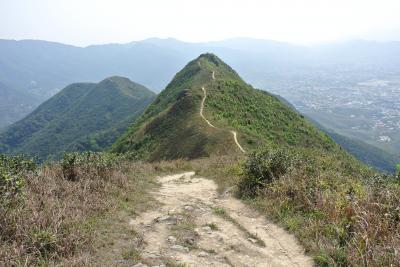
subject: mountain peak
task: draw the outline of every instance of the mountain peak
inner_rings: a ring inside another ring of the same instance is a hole
[[[214,54],[205,53],[188,63],[174,78],[164,91],[160,93],[156,99],[113,147],[113,152],[128,152],[136,153],[138,157],[151,160],[204,157],[211,155],[222,155],[240,153],[252,150],[264,145],[279,146],[292,146],[320,148],[335,151],[339,148],[322,133],[315,128],[301,116],[288,107],[273,95],[255,89],[243,81],[235,71]]]
[[[219,57],[212,53],[205,53],[201,54],[198,58],[198,60],[205,59],[203,60],[207,60],[213,63],[218,66],[220,63],[224,63],[223,62]]]
[[[128,78],[120,76],[112,76],[103,80],[98,84],[97,89],[106,91],[115,90],[123,93],[124,95],[136,98],[137,97],[150,96],[154,94],[150,91],[150,90],[139,84],[132,81]]]
[[[111,76],[106,78],[99,82],[101,83],[98,84],[105,84],[112,83],[116,84],[125,83],[134,83],[131,80],[125,77],[114,75],[116,76]]]

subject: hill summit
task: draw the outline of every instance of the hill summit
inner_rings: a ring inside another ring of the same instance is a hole
[[[36,156],[43,160],[50,156],[57,156],[66,151],[102,150],[114,142],[155,97],[155,94],[146,88],[123,77],[114,76],[97,83],[76,83],[68,86],[44,103],[22,120],[12,125],[0,135],[0,151],[13,154],[20,153]]]
[[[245,83],[235,71],[214,54],[207,53],[190,62],[181,70],[128,130],[113,146],[114,152],[127,152],[136,153],[138,157],[150,160],[205,157],[213,154],[242,153],[249,151],[264,145],[273,146],[291,146],[323,149],[328,150],[338,150],[339,148],[329,137],[317,129],[302,116],[283,103],[276,97],[263,91],[257,90]]]

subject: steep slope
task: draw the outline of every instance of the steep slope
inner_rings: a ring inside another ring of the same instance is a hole
[[[326,128],[311,118],[308,118],[317,128],[324,132],[334,140],[338,144],[343,147],[346,151],[352,155],[360,161],[378,170],[386,172],[393,173],[396,171],[396,164],[400,161],[400,157],[378,148],[365,142],[336,133],[334,130]],[[298,112],[296,108],[292,105],[285,99],[278,95],[277,96],[281,102],[285,104],[294,111]]]
[[[125,135],[113,146],[113,151],[135,153],[139,157],[152,160],[183,158],[193,158],[215,154],[240,153],[266,145],[271,147],[282,146],[291,146],[320,149],[331,151],[340,151],[340,147],[300,115],[284,104],[273,95],[254,89],[243,81],[235,71],[213,54],[204,54],[188,64],[184,69],[179,72],[165,89],[129,129]]]
[[[33,112],[24,119],[14,124],[0,135],[0,151],[11,153],[23,153],[37,156],[41,159],[45,159],[50,155],[56,156],[65,151],[100,150],[113,143],[118,136],[122,133],[154,98],[155,94],[146,88],[125,78],[119,77],[110,77],[97,84],[93,83],[79,83],[68,86],[59,93],[41,105]]]
[[[326,133],[336,142],[362,162],[375,168],[378,170],[392,173],[396,173],[396,166],[400,161],[400,156],[393,155],[381,149],[360,140],[359,140],[341,135],[331,130],[326,130]]]

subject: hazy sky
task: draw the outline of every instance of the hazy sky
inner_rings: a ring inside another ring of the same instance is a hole
[[[386,40],[400,40],[400,0],[199,0],[195,1],[189,0],[0,0],[0,39],[40,39],[80,45],[115,42],[126,42],[153,37],[172,37],[187,41],[206,41],[237,37],[250,37],[300,43],[308,43],[359,38]]]

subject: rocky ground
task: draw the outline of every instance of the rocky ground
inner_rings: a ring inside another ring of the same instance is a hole
[[[125,260],[118,261],[117,265],[141,267],[148,266],[313,266],[312,260],[304,254],[303,250],[292,236],[231,196],[229,192],[218,195],[216,185],[212,180],[196,177],[194,172],[187,172],[158,178],[162,186],[152,193],[159,204],[156,208],[130,219],[129,226],[135,233],[135,243],[137,250],[132,251],[126,255]]]

